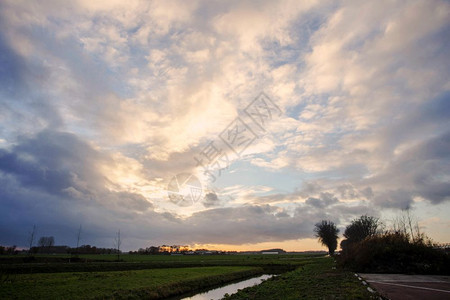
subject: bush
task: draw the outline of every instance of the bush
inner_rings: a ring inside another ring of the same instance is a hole
[[[359,218],[352,221],[351,224],[346,227],[344,234],[345,240],[341,243],[341,247],[344,248],[342,244],[346,245],[345,241],[349,243],[359,242],[370,236],[374,236],[380,233],[380,229],[383,225],[378,218],[373,217],[364,215]]]
[[[425,274],[450,274],[450,259],[448,254],[443,250],[433,248],[432,244],[423,240],[414,241],[410,241],[409,236],[402,233],[387,232],[387,233],[377,235],[369,237],[357,243],[348,243],[339,258],[339,263],[358,272],[387,273],[402,273]]]

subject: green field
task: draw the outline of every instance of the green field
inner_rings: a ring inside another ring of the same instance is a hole
[[[0,258],[0,268],[9,273],[44,273],[67,272],[98,271],[117,271],[143,269],[168,268],[193,267],[204,266],[253,266],[262,267],[267,273],[278,273],[294,269],[295,267],[309,262],[313,257],[305,255],[203,255],[181,256],[159,255],[125,255],[121,256],[121,261],[117,263],[117,256],[111,255],[80,255],[76,263],[70,256],[44,255],[34,257],[31,261],[25,256],[22,257],[18,256],[6,258]]]
[[[314,255],[197,255],[193,256],[147,255],[121,255],[121,262],[116,262],[117,255],[82,255],[74,262],[73,258],[69,261],[70,256],[42,255],[32,259],[18,256],[0,258],[0,299],[7,299],[161,299],[216,286],[235,280],[246,278],[264,273],[284,273],[256,287],[238,293],[231,299],[309,299],[322,298],[321,295],[344,299],[369,299],[370,295],[362,284],[350,272],[335,270],[334,258]]]
[[[178,289],[182,292],[188,292],[192,289],[182,289],[183,285],[200,288],[204,288],[208,282],[214,284],[249,276],[260,273],[260,269],[249,267],[219,267],[175,268],[104,272],[47,273],[29,274],[18,274],[10,277],[10,282],[1,283],[0,299],[18,298],[23,299],[83,299],[98,298],[127,297],[141,295],[141,296],[158,298],[158,296],[170,295],[170,291]]]
[[[223,262],[228,261],[239,262],[237,261],[254,262],[267,261],[284,263],[287,261],[295,261],[307,259],[314,257],[323,257],[323,254],[308,254],[264,255],[243,255],[239,254],[223,255],[136,255],[124,254],[120,256],[120,261],[127,262],[190,262],[213,261],[218,261]],[[117,255],[111,254],[99,254],[97,255],[93,254],[91,255],[77,255],[81,260],[94,261],[111,261],[109,262],[117,261]],[[62,260],[66,260],[72,257],[71,255],[58,255],[38,254],[33,256],[37,260],[46,260],[51,261]],[[9,256],[4,256],[0,256],[0,264],[2,259],[15,260],[19,261],[27,258],[28,257],[19,255]]]

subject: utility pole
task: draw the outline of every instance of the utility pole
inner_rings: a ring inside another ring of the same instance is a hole
[[[115,239],[115,245],[117,249],[118,262],[120,259],[120,248],[121,244],[120,229],[119,229],[117,233],[117,235]]]
[[[82,229],[81,224],[80,224],[77,236],[77,240],[76,251],[76,256],[78,256],[79,246],[79,244],[81,236],[81,231]]]
[[[29,255],[31,255],[32,247],[34,240],[36,232],[36,225],[33,225],[33,229],[31,233],[30,232],[29,245],[29,252],[28,250]]]

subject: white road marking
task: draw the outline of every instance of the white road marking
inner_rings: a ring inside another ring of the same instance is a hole
[[[373,283],[377,283],[389,285],[399,286],[412,288],[428,290],[435,291],[439,292],[450,293],[450,291],[446,290],[442,290],[430,288],[422,287],[412,286],[400,284],[391,283],[378,281],[369,281],[367,282]]]

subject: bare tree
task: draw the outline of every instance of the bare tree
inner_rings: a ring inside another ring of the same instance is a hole
[[[420,242],[424,242],[426,239],[426,237],[422,231],[421,233],[418,221],[416,217],[410,213],[410,210],[403,210],[402,213],[397,216],[393,221],[393,228],[394,232],[396,232],[408,237],[413,243]]]
[[[120,260],[120,251],[121,241],[122,243],[120,235],[120,229],[119,229],[115,238],[114,244],[116,249],[117,249],[117,252],[118,260]]]
[[[40,247],[43,252],[44,248],[49,248],[47,249],[48,251],[50,247],[54,246],[54,237],[52,236],[46,237],[44,236],[40,238],[38,242],[38,246]]]
[[[34,241],[35,236],[36,232],[36,225],[33,225],[33,228],[31,232],[30,231],[29,246],[29,253],[31,256],[31,252]]]

